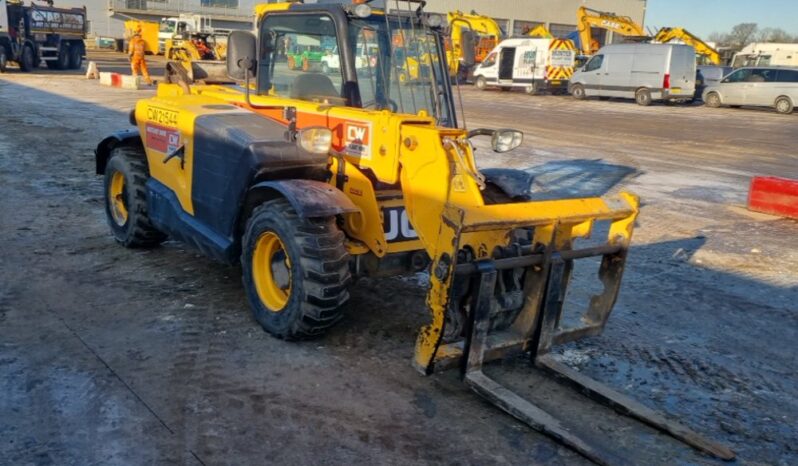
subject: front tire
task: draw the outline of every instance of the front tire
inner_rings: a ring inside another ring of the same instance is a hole
[[[29,72],[33,70],[36,66],[35,59],[36,61],[35,55],[33,50],[31,46],[26,45],[23,49],[19,64],[21,71],[25,72]]]
[[[792,102],[787,96],[782,96],[777,99],[774,106],[777,113],[784,114],[792,114],[794,106]]]
[[[325,74],[330,74],[330,69],[327,63],[326,62],[322,62],[321,69],[322,73]]]
[[[475,85],[477,89],[482,90],[486,90],[487,88],[487,82],[485,77],[483,76],[478,76],[475,81]]]
[[[719,94],[715,92],[711,92],[706,96],[705,103],[706,106],[712,108],[719,108],[722,104]]]
[[[128,248],[157,246],[166,239],[166,235],[157,230],[150,221],[147,210],[147,193],[145,184],[149,176],[145,161],[146,156],[142,148],[131,146],[122,146],[112,149],[104,174],[105,209],[108,222],[116,241]]]
[[[571,95],[577,100],[583,100],[586,98],[585,89],[583,85],[579,84],[576,84],[572,86],[571,91]]]
[[[263,203],[254,210],[246,225],[242,246],[242,263],[244,288],[255,318],[264,330],[278,338],[291,340],[311,338],[321,335],[341,318],[343,304],[348,300],[349,256],[344,244],[344,235],[336,225],[335,217],[308,219],[299,217],[289,202],[283,198]]]
[[[650,106],[652,102],[651,92],[647,89],[639,89],[635,94],[635,100],[638,105],[643,106]]]
[[[7,69],[7,57],[4,45],[0,45],[0,73],[5,73]]]

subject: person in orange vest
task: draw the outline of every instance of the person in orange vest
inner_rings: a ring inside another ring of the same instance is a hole
[[[141,29],[136,29],[134,36],[130,39],[128,53],[130,58],[132,74],[133,76],[137,76],[140,71],[148,85],[153,83],[149,75],[145,57],[146,44],[141,35]]]

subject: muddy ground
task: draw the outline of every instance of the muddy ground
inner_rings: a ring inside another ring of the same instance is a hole
[[[0,464],[376,464],[584,464],[584,459],[498,411],[462,386],[455,371],[422,378],[409,365],[416,329],[425,322],[423,275],[406,279],[363,280],[353,289],[344,320],[323,339],[290,344],[270,337],[255,324],[244,300],[238,268],[219,265],[172,241],[155,250],[125,250],[114,243],[104,220],[101,179],[94,175],[93,147],[108,132],[128,126],[126,115],[136,100],[153,92],[110,89],[76,75],[60,75],[43,69],[35,74],[0,74],[0,352]],[[604,335],[564,349],[563,361],[734,448],[741,464],[798,464],[798,376],[796,370],[798,307],[798,222],[746,211],[744,204],[751,175],[798,177],[798,116],[779,116],[767,110],[653,106],[645,109],[622,100],[578,102],[568,98],[464,89],[463,95],[468,126],[514,126],[527,133],[523,148],[501,156],[478,151],[482,167],[518,167],[531,172],[534,192],[549,196],[601,194],[626,189],[639,194],[644,202],[619,302]],[[589,403],[539,375],[521,358],[490,367],[488,373],[550,410],[561,413],[572,428],[602,441],[633,464],[717,464],[669,439]],[[104,67],[125,65],[116,54],[94,55]],[[569,304],[574,306],[589,288],[577,288]]]

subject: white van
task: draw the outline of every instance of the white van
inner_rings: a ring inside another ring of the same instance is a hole
[[[798,67],[798,44],[794,43],[752,43],[745,47],[734,55],[732,62],[732,66],[736,68],[748,66],[777,66]]]
[[[657,100],[693,100],[695,91],[696,64],[694,47],[682,44],[616,44],[604,46],[580,69],[574,73],[569,88],[571,94],[578,99],[594,96],[609,97],[634,98],[638,104],[646,106]]]
[[[569,40],[544,38],[511,38],[500,42],[474,70],[473,74],[476,87],[483,90],[489,87],[510,88],[523,88],[528,94],[535,94],[542,90],[567,90],[569,78],[573,75],[576,52],[573,42]]]

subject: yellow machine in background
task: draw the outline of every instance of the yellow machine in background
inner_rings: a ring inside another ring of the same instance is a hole
[[[613,13],[599,11],[584,7],[580,7],[577,11],[577,28],[580,41],[581,53],[587,56],[592,55],[601,47],[597,40],[593,38],[592,31],[595,28],[607,30],[628,37],[636,37],[642,39],[646,37],[643,27],[635,22],[627,16],[620,16]]]
[[[125,38],[128,39],[132,38],[137,31],[140,31],[141,36],[145,43],[146,47],[146,53],[155,55],[158,54],[159,49],[158,45],[159,23],[157,22],[137,20],[129,20],[124,22],[125,32]]]
[[[184,38],[167,39],[165,42],[165,57],[170,60],[183,61],[212,60],[222,60],[226,59],[227,45],[226,35],[220,35],[209,33],[192,32],[190,33],[184,33]]]
[[[446,54],[450,75],[465,78],[470,69],[463,66],[463,33],[467,31],[473,36],[475,64],[481,63],[502,39],[503,33],[497,22],[488,16],[480,15],[472,11],[469,15],[459,11],[448,12],[447,18],[450,30],[447,50]]]
[[[548,29],[542,23],[534,28],[526,32],[525,35],[535,38],[554,38]]]
[[[660,43],[666,43],[674,41],[678,41],[690,46],[694,47],[698,60],[698,64],[702,64],[721,65],[721,60],[719,52],[698,37],[692,34],[683,28],[677,27],[664,27],[658,31],[653,40]]]

